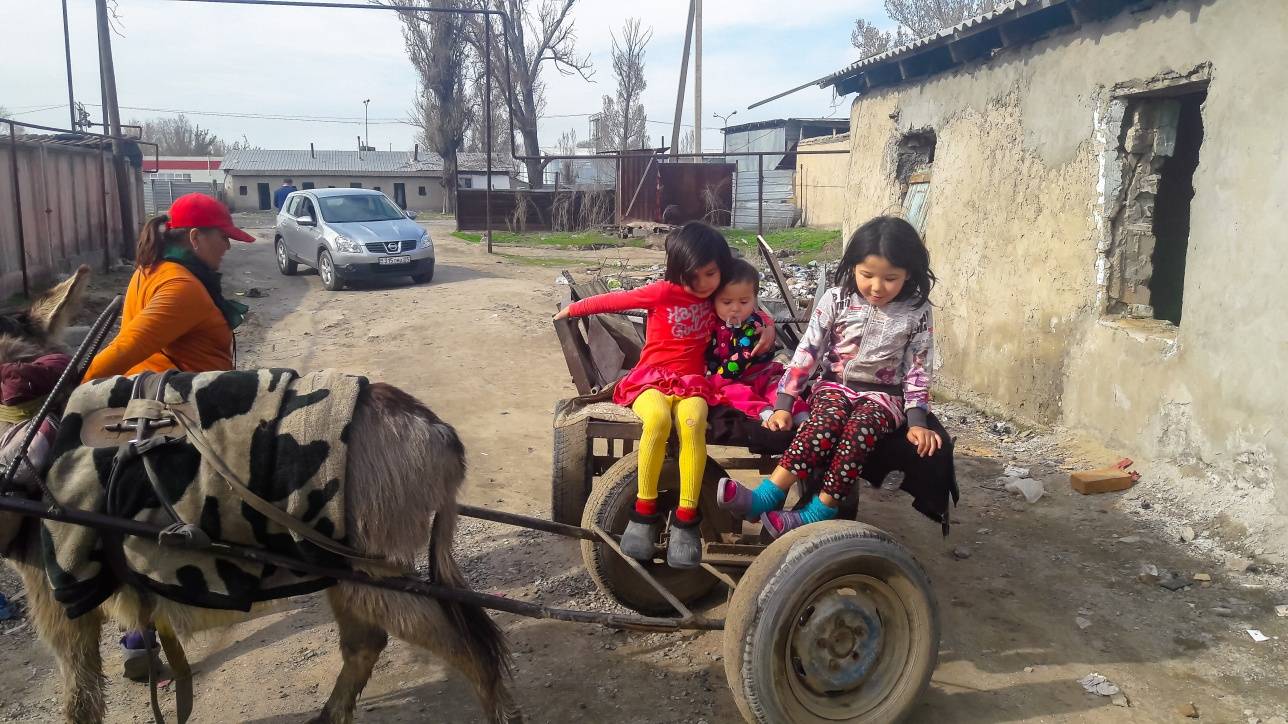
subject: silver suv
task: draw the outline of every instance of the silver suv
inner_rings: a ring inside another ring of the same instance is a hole
[[[275,252],[279,270],[284,276],[296,273],[299,263],[316,268],[325,287],[333,292],[342,289],[347,280],[379,278],[391,276],[410,276],[416,284],[432,281],[435,261],[434,247],[428,233],[412,220],[414,213],[402,211],[382,193],[374,190],[345,188],[298,191],[289,195],[277,217],[275,229]]]

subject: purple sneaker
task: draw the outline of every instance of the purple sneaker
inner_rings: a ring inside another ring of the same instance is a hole
[[[754,501],[754,495],[753,491],[744,486],[740,482],[727,477],[720,479],[717,485],[717,503],[719,507],[739,517],[754,521],[755,517],[750,514]]]
[[[771,538],[776,539],[786,533],[807,523],[798,511],[775,510],[764,513],[760,518],[763,527],[769,534]]]
[[[837,514],[837,509],[824,504],[815,496],[806,507],[790,511],[774,510],[764,513],[760,518],[765,530],[775,539],[792,530],[807,524],[835,518]]]

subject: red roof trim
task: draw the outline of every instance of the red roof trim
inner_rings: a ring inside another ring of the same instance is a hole
[[[193,170],[220,169],[220,160],[212,160],[208,162],[203,160],[169,160],[162,158],[157,162],[160,170]]]

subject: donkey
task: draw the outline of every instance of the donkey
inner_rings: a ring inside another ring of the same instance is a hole
[[[369,383],[356,404],[347,461],[346,514],[350,545],[363,553],[380,555],[396,567],[412,569],[418,552],[430,549],[432,571],[439,582],[459,587],[467,585],[450,552],[457,521],[455,499],[465,474],[464,448],[454,429],[411,395],[384,383]],[[438,600],[341,581],[325,591],[338,628],[343,665],[318,722],[351,722],[358,696],[366,684],[390,634],[439,655],[469,679],[489,722],[518,722],[523,719],[507,688],[510,665],[508,647],[499,628],[479,606]],[[62,676],[64,716],[68,722],[101,722],[105,712],[100,637],[102,624],[110,617],[130,629],[141,629],[152,620],[165,620],[181,636],[246,619],[248,614],[189,607],[124,586],[93,612],[70,621],[54,597],[43,566],[39,521],[0,511],[0,552],[23,579],[34,624],[40,638],[54,650]],[[60,349],[59,337],[79,303],[88,279],[88,267],[82,267],[72,277],[49,290],[26,310],[0,316],[0,363],[28,359]],[[39,497],[38,490],[23,490],[31,498]]]

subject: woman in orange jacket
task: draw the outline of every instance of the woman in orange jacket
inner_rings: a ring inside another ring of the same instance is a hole
[[[151,218],[141,232],[136,250],[135,269],[125,296],[120,330],[116,338],[95,356],[85,376],[85,380],[173,369],[189,372],[232,370],[234,363],[234,330],[247,310],[246,306],[223,298],[218,270],[232,239],[253,243],[254,237],[235,226],[225,205],[207,195],[195,193],[176,198],[168,213]],[[121,639],[125,677],[136,681],[147,680],[148,662],[147,648],[156,649],[153,631],[130,631]]]
[[[139,236],[135,261],[136,269],[126,291],[120,333],[93,360],[84,378],[88,380],[117,375],[131,375],[146,371],[215,371],[233,369],[233,330],[241,321],[247,307],[222,296],[219,267],[232,239],[252,243],[255,237],[235,227],[226,206],[208,195],[192,193],[175,200],[168,214],[150,218]]]

